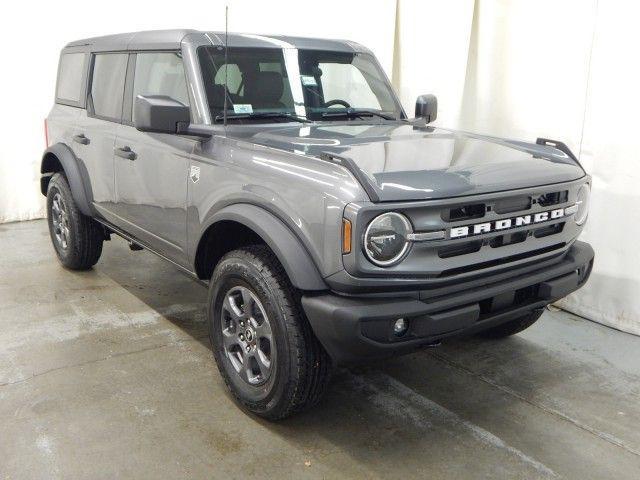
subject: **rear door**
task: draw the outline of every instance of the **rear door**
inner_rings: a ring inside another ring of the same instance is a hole
[[[57,143],[63,143],[73,149],[78,157],[81,152],[80,145],[73,140],[78,120],[85,107],[86,93],[85,89],[88,67],[88,61],[89,55],[85,52],[67,48],[60,56],[55,103],[46,120],[47,146]]]
[[[130,62],[125,97],[125,107],[123,123],[118,130],[115,148],[115,174],[117,213],[127,224],[126,230],[161,254],[183,266],[187,264],[186,251],[186,212],[189,159],[197,140],[180,135],[140,132],[133,127],[133,105],[137,95],[166,95],[189,106],[189,99],[186,77],[180,52],[140,52],[133,54]]]
[[[87,109],[82,111],[75,128],[73,138],[73,149],[87,171],[91,190],[90,195],[96,208],[107,220],[114,221],[113,210],[115,197],[114,178],[114,148],[116,131],[122,116],[122,103],[128,57],[128,53],[99,53],[92,56],[92,60],[87,98]]]

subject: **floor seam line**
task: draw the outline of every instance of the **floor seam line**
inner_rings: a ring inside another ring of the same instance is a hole
[[[112,359],[136,354],[173,346],[195,341],[198,341],[207,338],[207,334],[202,336],[196,337],[176,341],[127,352],[122,352],[109,356],[75,364],[65,365],[40,372],[23,379],[11,382],[0,383],[0,388],[7,387],[20,384],[25,383],[31,380],[50,373],[67,369],[81,367],[105,361]]]
[[[513,390],[497,383],[482,375],[454,362],[445,356],[433,353],[430,353],[432,357],[460,371],[464,372],[505,393],[522,401],[544,412],[567,422],[614,446],[621,448],[634,455],[640,457],[640,452],[626,445],[625,443],[609,434],[600,431],[594,428],[584,424],[556,410],[533,401]]]

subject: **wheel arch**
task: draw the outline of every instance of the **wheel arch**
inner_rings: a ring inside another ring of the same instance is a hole
[[[49,182],[54,173],[64,172],[68,182],[75,202],[80,210],[84,215],[91,216],[93,215],[91,204],[91,189],[88,179],[88,175],[83,165],[68,146],[62,143],[57,143],[46,149],[41,160],[41,178],[40,183],[41,193],[46,196]]]
[[[252,243],[264,243],[271,249],[282,265],[293,285],[299,289],[309,291],[325,290],[328,288],[306,248],[294,233],[277,217],[268,211],[252,204],[233,204],[222,209],[211,216],[199,239],[194,258],[194,268],[199,278],[208,279],[220,258],[229,251]]]

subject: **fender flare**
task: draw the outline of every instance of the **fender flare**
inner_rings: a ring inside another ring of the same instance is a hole
[[[83,214],[89,216],[93,216],[93,210],[91,204],[92,195],[91,191],[91,187],[88,181],[88,175],[84,166],[71,149],[66,145],[62,143],[57,143],[46,149],[41,160],[41,191],[46,197],[48,181],[55,172],[45,169],[45,163],[48,156],[53,155],[58,159],[68,181],[75,203]]]
[[[252,204],[241,203],[227,206],[215,213],[209,220],[203,230],[203,234],[213,225],[220,221],[235,221],[251,229],[262,238],[275,254],[281,263],[293,285],[301,290],[314,291],[327,290],[328,288],[309,253],[300,240],[283,221],[265,209]]]

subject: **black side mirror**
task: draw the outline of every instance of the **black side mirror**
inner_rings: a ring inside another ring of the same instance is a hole
[[[427,124],[432,122],[436,120],[437,116],[437,99],[435,95],[430,94],[422,95],[417,97],[415,108],[415,118],[424,118]]]
[[[133,121],[136,129],[145,132],[168,133],[174,134],[178,132],[179,124],[188,125],[190,121],[190,112],[189,107],[170,97],[161,95],[145,96],[140,95],[135,98]]]

